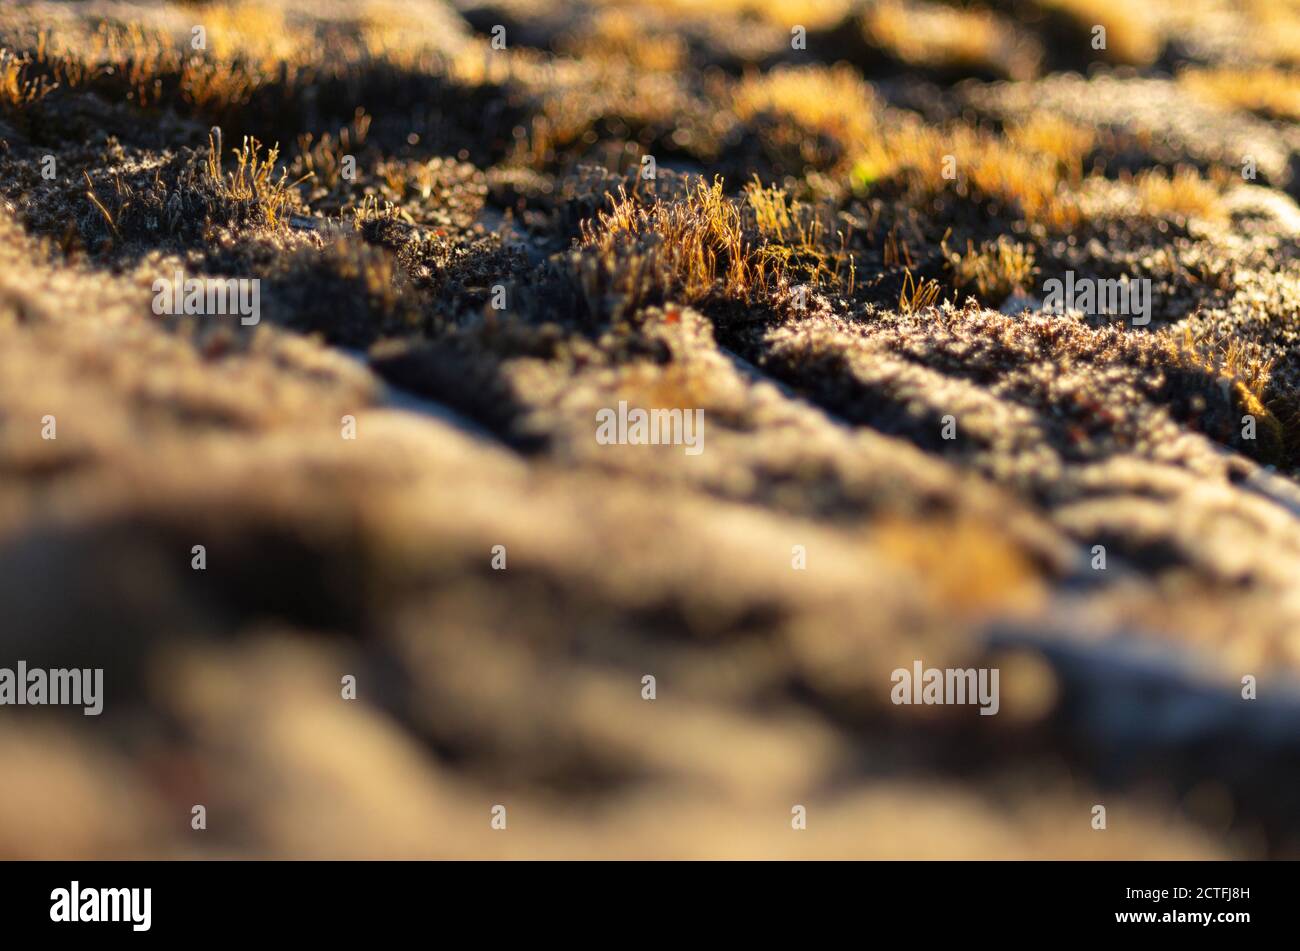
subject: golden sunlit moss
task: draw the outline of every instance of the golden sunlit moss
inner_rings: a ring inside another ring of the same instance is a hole
[[[1038,112],[1023,121],[1009,124],[1005,133],[1007,142],[1014,148],[1031,153],[1048,155],[1055,159],[1062,174],[1071,179],[1081,178],[1083,174],[1083,161],[1096,142],[1096,131],[1077,124],[1052,113]]]
[[[1273,367],[1273,361],[1262,358],[1257,351],[1238,339],[1215,341],[1196,336],[1190,329],[1184,328],[1181,334],[1169,333],[1167,345],[1171,353],[1180,361],[1198,368],[1214,378],[1229,381],[1241,387],[1255,403],[1262,403]]]
[[[196,22],[201,23],[206,31],[208,49],[213,57],[227,61],[242,59],[265,63],[295,60],[311,41],[311,34],[288,19],[281,5],[263,0],[234,0],[234,2],[217,2],[204,5],[196,9]]]
[[[632,64],[641,69],[658,72],[672,71],[681,67],[687,56],[686,45],[680,37],[671,33],[649,31],[643,20],[630,10],[611,8],[598,10],[587,28],[577,35],[566,38],[561,44],[561,51],[580,56]]]
[[[984,69],[1018,78],[1028,78],[1036,72],[1039,53],[1019,38],[1012,22],[985,9],[955,7],[926,3],[903,3],[898,0],[883,0],[868,6],[862,17],[862,30],[872,44],[888,51],[909,65],[965,71]]]
[[[52,83],[43,77],[31,75],[29,68],[31,61],[29,57],[17,55],[6,49],[0,49],[0,106],[10,111],[17,111],[47,95],[53,87]]]
[[[1124,0],[1034,0],[1035,4],[1045,11],[1064,17],[1073,28],[1072,41],[1089,44],[1079,53],[1091,53],[1097,60],[1119,65],[1143,66],[1152,63],[1160,53],[1161,38],[1147,11]],[[1097,26],[1105,27],[1105,49],[1096,49],[1093,45],[1094,31]]]
[[[996,307],[1011,294],[1031,287],[1037,271],[1033,249],[1002,235],[995,240],[982,242],[978,248],[969,239],[965,253],[950,251],[944,243],[943,250],[953,277],[954,287],[958,289],[973,288],[981,301]]]
[[[1266,403],[1266,394],[1275,361],[1263,357],[1257,347],[1237,338],[1227,340],[1198,336],[1185,327],[1180,334],[1170,331],[1165,334],[1164,345],[1167,353],[1178,363],[1204,374],[1216,384],[1235,414],[1248,414],[1254,418],[1257,433],[1251,448],[1263,461],[1284,464],[1298,448],[1296,443],[1300,433],[1277,416]],[[1234,414],[1232,424],[1238,424]]]
[[[739,207],[724,195],[720,179],[709,185],[701,181],[683,202],[655,202],[647,207],[622,194],[609,211],[600,213],[595,221],[583,223],[582,247],[589,252],[585,260],[604,265],[613,291],[633,301],[646,297],[649,290],[680,293],[687,302],[699,300],[718,289],[725,295],[745,299],[777,277],[768,263],[757,257],[744,233]],[[584,273],[584,288],[594,297],[591,275]]]
[[[732,91],[732,108],[743,123],[761,119],[772,120],[769,133],[783,145],[798,151],[811,163],[817,159],[818,136],[832,139],[848,155],[858,154],[867,149],[879,131],[876,122],[880,104],[872,89],[848,66],[779,67],[765,73],[749,72]]]
[[[1248,6],[1245,12],[1255,26],[1250,35],[1251,46],[1256,55],[1266,60],[1293,67],[1300,66],[1300,5],[1293,0],[1248,0]]]
[[[1204,178],[1192,167],[1180,167],[1171,174],[1159,169],[1143,172],[1134,179],[1140,213],[1153,218],[1196,218],[1212,221],[1224,221],[1226,214],[1219,190],[1214,183]]]
[[[971,198],[992,200],[1019,213],[1025,220],[1058,231],[1076,226],[1083,217],[1077,197],[1065,188],[1067,168],[1078,167],[1078,154],[1064,151],[1085,142],[1079,135],[1050,153],[1030,151],[986,131],[959,124],[940,128],[927,125],[912,116],[894,116],[890,122],[878,125],[878,133],[858,156],[849,177],[855,190],[868,193],[877,181],[892,179],[902,184],[915,200],[927,200],[962,183],[971,190]],[[1062,158],[1072,153],[1076,160],[1066,163]],[[953,178],[944,174],[950,168]]]
[[[288,183],[286,170],[281,168],[278,179],[274,174],[279,157],[279,146],[273,146],[263,156],[262,145],[254,138],[245,136],[241,148],[233,150],[236,161],[236,169],[224,173],[221,152],[221,135],[218,129],[209,137],[209,152],[206,169],[209,180],[220,189],[221,196],[228,200],[257,207],[269,225],[277,228],[285,223],[288,211],[299,203],[296,187],[301,182]]]
[[[561,81],[541,95],[541,109],[532,116],[524,135],[516,137],[512,163],[545,169],[566,153],[584,150],[599,142],[598,125],[611,122],[628,129],[659,130],[670,135],[689,106],[689,101],[672,74],[660,72],[636,72],[613,66],[603,66],[595,76],[589,74],[571,85]],[[493,54],[488,60],[495,61],[503,58]]]
[[[760,257],[779,264],[783,273],[808,282],[843,287],[852,294],[855,277],[855,263],[849,249],[851,234],[845,230],[835,230],[835,241],[830,237],[831,227],[824,212],[815,206],[790,199],[785,190],[775,186],[766,187],[756,178],[745,186],[743,196],[747,223],[758,233],[760,241],[757,252]]]
[[[942,290],[941,285],[936,281],[923,278],[919,282],[914,279],[909,268],[905,269],[903,286],[899,294],[898,308],[901,313],[908,314],[931,307],[938,301]]]
[[[82,58],[69,54],[62,57],[63,70],[76,70],[80,81],[125,84],[127,98],[142,106],[159,102],[163,76],[174,75],[181,70],[184,62],[183,54],[165,34],[133,24],[123,27],[103,22],[96,33],[89,53]],[[80,69],[66,65],[75,60],[82,64]]]
[[[875,178],[898,177],[917,196],[934,196],[952,188],[954,183],[965,182],[972,190],[971,197],[990,199],[1017,211],[1027,221],[1059,231],[1078,225],[1083,216],[1076,198],[1064,189],[1060,165],[1054,156],[1016,148],[997,136],[957,124],[940,129],[910,119],[885,130],[870,148],[855,169],[867,168]],[[954,179],[944,178],[945,165],[951,165]]]
[[[837,233],[834,239],[815,208],[789,200],[783,191],[752,182],[739,202],[725,195],[721,178],[710,184],[699,180],[683,199],[645,204],[621,190],[611,209],[582,224],[582,241],[574,261],[582,290],[593,314],[609,309],[602,302],[611,299],[618,314],[671,294],[690,304],[715,294],[737,301],[753,302],[795,282],[852,286],[854,266],[845,234]]]
[[[250,102],[259,84],[259,78],[242,65],[228,62],[191,59],[184,62],[180,84],[183,99],[204,113],[213,113],[244,105]]]
[[[1231,108],[1252,111],[1268,118],[1289,121],[1300,121],[1300,73],[1268,67],[1247,69],[1204,69],[1184,71],[1179,77],[1180,81],[1196,94]]]
[[[848,15],[852,7],[852,0],[783,0],[779,3],[773,3],[768,0],[661,0],[660,8],[679,15],[708,17],[724,12],[758,17],[771,24],[789,29],[799,24],[809,30],[828,27],[840,22]],[[627,0],[599,0],[601,4],[621,5]]]
[[[372,118],[363,112],[356,116],[348,126],[340,130],[337,137],[328,132],[322,134],[318,140],[312,133],[304,133],[298,139],[298,157],[295,164],[295,173],[311,174],[316,196],[321,197],[342,185],[350,185],[342,178],[345,157],[365,145]]]
[[[1083,217],[1076,198],[1064,188],[1059,164],[1054,156],[1026,152],[995,139],[981,140],[977,135],[969,139],[971,147],[959,155],[958,166],[965,160],[970,183],[981,193],[1017,208],[1027,221],[1044,225],[1050,230],[1061,231],[1078,225]]]
[[[1077,227],[1085,220],[1082,185],[1105,180],[1098,175],[1083,176],[1082,160],[1095,141],[1093,134],[1071,123],[1045,117],[1010,127],[1005,137],[957,123],[940,129],[908,116],[877,126],[878,135],[857,158],[849,178],[858,193],[868,193],[877,181],[892,179],[901,183],[914,200],[924,201],[960,185],[969,189],[969,198],[991,200],[1030,223],[1058,233]],[[1207,179],[1191,167],[1180,167],[1171,173],[1156,169],[1125,177],[1135,188],[1138,214],[1155,219],[1196,218],[1221,222],[1226,214],[1221,198],[1222,183]],[[945,166],[952,170],[952,178],[945,177]]]
[[[248,103],[261,84],[294,73],[290,60],[302,62],[309,43],[300,33],[283,29],[263,33],[265,18],[277,16],[258,5],[213,5],[202,8],[205,49],[196,50],[161,31],[134,23],[123,25],[104,21],[75,52],[62,38],[41,32],[34,62],[51,81],[70,89],[92,86],[111,97],[119,95],[141,107],[160,106],[165,96],[178,92],[181,100],[200,111],[218,113]],[[253,21],[236,27],[246,13]]]

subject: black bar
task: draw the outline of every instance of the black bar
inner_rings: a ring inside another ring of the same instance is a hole
[[[846,927],[849,934],[903,933],[912,928],[919,937],[1032,936],[1140,936],[1144,940],[1205,938],[1218,944],[1294,928],[1295,864],[1289,863],[1168,862],[626,863],[480,862],[10,862],[0,866],[5,935],[151,938],[281,936],[298,940],[427,933],[430,941],[449,941],[464,928],[467,935],[499,936],[504,928],[535,941],[614,926],[664,937],[685,928],[797,936],[801,928]],[[142,907],[114,893],[103,908],[119,903],[119,922],[52,921],[55,905],[75,880],[86,913],[100,907],[101,889],[150,889],[147,931]]]

